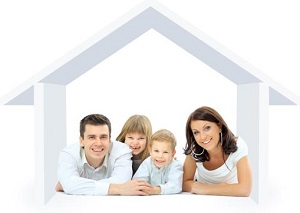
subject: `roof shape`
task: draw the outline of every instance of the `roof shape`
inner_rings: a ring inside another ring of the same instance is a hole
[[[285,89],[262,73],[227,50],[215,41],[203,34],[155,1],[147,1],[142,4],[98,34],[93,37],[58,61],[54,63],[7,95],[0,99],[0,104],[13,105],[34,105],[34,91],[33,86],[37,83],[45,83],[63,85],[67,85],[120,49],[152,28],[169,39],[188,52],[206,64],[237,85],[262,82],[269,86],[269,105],[296,105],[300,103],[300,98]]]

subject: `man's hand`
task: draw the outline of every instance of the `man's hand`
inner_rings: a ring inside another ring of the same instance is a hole
[[[62,186],[59,181],[58,181],[56,185],[55,190],[58,192],[63,192],[64,191],[62,187]]]

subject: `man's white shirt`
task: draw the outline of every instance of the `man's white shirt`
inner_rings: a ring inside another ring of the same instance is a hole
[[[110,149],[104,160],[103,164],[99,168],[94,168],[87,163],[84,150],[79,143],[75,143],[68,146],[61,151],[58,164],[58,180],[61,184],[65,193],[69,194],[88,195],[107,195],[110,183],[124,183],[130,180],[132,176],[132,151],[126,144],[116,141],[112,141],[110,145]]]

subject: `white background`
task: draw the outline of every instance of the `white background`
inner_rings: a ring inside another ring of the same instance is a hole
[[[235,86],[195,58],[155,31],[151,30],[122,49],[67,86],[67,101],[68,143],[78,142],[78,122],[84,115],[91,113],[102,113],[109,117],[113,126],[113,139],[117,135],[126,119],[131,115],[138,113],[147,115],[152,121],[154,131],[160,128],[168,128],[174,132],[178,140],[177,155],[182,160],[182,148],[184,144],[184,131],[185,121],[189,113],[199,106],[208,105],[217,109],[235,132]],[[98,1],[17,1],[0,2],[0,97],[2,97],[109,25],[143,1],[139,0],[126,1],[122,0]],[[300,91],[298,72],[300,68],[299,60],[300,40],[299,24],[300,16],[297,1],[211,1],[187,0],[183,1],[159,0],[164,6],[238,56],[299,97]],[[35,179],[34,175],[33,106],[0,106],[0,126],[2,149],[0,157],[1,169],[0,187],[1,191],[0,208],[8,212],[31,212],[35,209],[33,188]],[[281,212],[289,208],[298,209],[299,176],[298,172],[299,152],[298,122],[300,117],[300,106],[270,106],[269,122],[269,148],[268,159],[269,171],[268,202],[261,211]],[[53,159],[54,164],[58,159]]]

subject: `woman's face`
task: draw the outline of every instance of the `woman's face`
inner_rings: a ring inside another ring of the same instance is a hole
[[[127,133],[125,137],[125,143],[131,148],[132,152],[133,155],[137,155],[141,153],[145,150],[146,146],[146,138],[145,134],[137,133],[139,132],[135,132],[133,133]]]
[[[209,151],[215,148],[218,144],[220,139],[220,135],[219,134],[221,131],[220,127],[216,124],[216,123],[203,120],[194,120],[192,121],[191,122],[191,129],[194,137],[198,145],[205,149]]]

